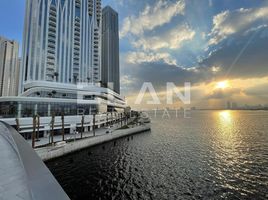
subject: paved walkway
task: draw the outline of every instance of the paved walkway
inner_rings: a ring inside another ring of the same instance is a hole
[[[103,127],[95,130],[95,135],[96,137],[99,136],[107,134],[107,133],[105,132],[110,131],[112,132],[121,127],[121,121],[120,123],[114,124],[112,128],[105,128]],[[48,137],[50,136],[48,136],[40,138],[40,141],[36,141],[35,143],[35,147],[43,146],[49,144],[49,140],[52,139]],[[65,140],[73,140],[80,139],[81,137],[81,133],[77,133],[77,134],[72,133],[70,134],[65,134]],[[94,137],[94,135],[93,131],[89,131],[91,132],[84,132],[83,134],[83,138],[87,138]],[[62,135],[56,135],[53,137],[55,143],[63,141],[62,140]],[[31,145],[32,144],[32,140],[30,139],[26,141]]]

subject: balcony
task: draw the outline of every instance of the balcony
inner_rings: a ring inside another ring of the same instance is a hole
[[[51,15],[49,16],[56,17],[57,15],[56,10],[50,9],[49,14]]]
[[[56,33],[56,28],[54,27],[49,27],[48,31],[52,33]]]
[[[79,62],[80,58],[79,56],[74,56],[73,58],[75,62]]]
[[[74,36],[74,42],[78,42],[80,45],[80,37]]]
[[[74,46],[74,50],[79,52],[80,50],[79,46]]]
[[[80,0],[76,0],[75,2],[75,6],[78,8],[82,7],[81,6],[81,4]]]
[[[75,62],[76,61],[79,61],[79,57],[74,57]]]
[[[48,43],[52,45],[55,45],[55,40],[51,38],[48,38]]]
[[[57,17],[57,15],[56,11],[54,11],[50,10],[49,13],[49,18],[53,18],[56,19]]]
[[[56,23],[57,19],[56,20],[56,16],[54,16],[50,15],[49,17],[49,21],[52,21]]]
[[[78,67],[79,69],[80,64],[77,60],[76,62],[73,62],[73,65]]]
[[[56,28],[56,23],[55,23],[51,21],[50,20],[49,25],[50,27],[55,28]]]
[[[52,50],[53,49],[48,49],[47,51],[49,56],[53,56],[54,59],[55,54],[55,50],[54,49]]]
[[[48,35],[48,39],[55,40],[56,38],[56,34],[51,32],[49,32]]]
[[[48,60],[47,59],[47,63],[48,65],[46,66],[52,68],[52,66],[54,70],[54,63],[55,65],[54,61]]]
[[[47,69],[47,71],[54,72],[54,66],[50,66],[46,65],[50,68]]]
[[[47,61],[53,62],[54,64],[55,60],[55,56],[52,54],[47,54]]]

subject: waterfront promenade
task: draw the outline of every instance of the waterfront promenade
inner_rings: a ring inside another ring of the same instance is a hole
[[[144,124],[142,125],[130,126],[129,128],[125,129],[118,129],[120,125],[115,125],[108,134],[107,131],[108,129],[103,128],[99,129],[96,131],[96,135],[94,137],[92,132],[82,134],[85,136],[83,139],[79,139],[81,134],[71,135],[66,136],[73,140],[69,140],[68,142],[61,145],[45,146],[47,147],[37,148],[35,150],[36,152],[43,161],[46,161],[60,157],[74,152],[97,145],[101,144],[121,138],[136,134],[150,130],[150,125],[148,124]],[[46,138],[39,144],[45,143],[49,140]],[[61,136],[57,137],[57,138],[60,143],[61,140]]]
[[[117,123],[112,126],[114,127],[109,128],[105,127],[99,128],[95,130],[95,137],[103,135],[105,135],[107,131],[109,131],[113,132],[121,127],[121,123]],[[76,141],[80,139],[81,139],[81,133],[79,132],[75,132],[77,133],[73,133],[65,134],[65,140],[68,141]],[[38,148],[42,146],[47,145],[49,144],[51,139],[49,135],[46,136],[39,139],[41,140],[35,142],[35,147]],[[83,139],[90,138],[94,137],[94,132],[92,131],[88,132],[83,132],[82,137],[83,135]],[[54,143],[62,142],[62,135],[54,135],[53,139],[54,141]],[[32,143],[32,140],[30,139],[26,141],[30,144]]]

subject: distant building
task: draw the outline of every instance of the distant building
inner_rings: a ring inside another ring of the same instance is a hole
[[[231,102],[228,101],[226,107],[226,109],[229,109],[227,110],[231,109]]]
[[[18,59],[19,46],[17,42],[16,41],[5,39],[7,38],[0,37],[0,96],[17,96],[18,94],[19,74],[19,57]]]
[[[233,110],[238,109],[238,106],[236,102],[232,102],[232,109],[235,109]]]
[[[103,86],[111,89],[120,94],[120,78],[119,55],[119,43],[118,20],[118,13],[109,6],[106,6],[102,11],[102,20],[103,18],[102,25],[102,68],[101,72],[102,82]]]

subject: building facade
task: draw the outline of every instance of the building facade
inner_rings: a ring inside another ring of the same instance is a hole
[[[113,23],[114,34],[108,31],[107,39],[116,41],[105,41],[107,45],[114,45],[114,48],[109,48],[105,51],[116,58],[108,60],[112,64],[107,68],[102,69],[102,71],[111,70],[106,73],[113,74],[108,81],[118,80],[116,88],[112,90],[99,84],[101,80],[101,39],[102,19],[101,0],[26,0],[26,7],[21,67],[20,74],[20,80],[19,95],[15,97],[11,96],[4,97],[0,97],[0,119],[11,125],[16,126],[18,121],[20,126],[20,132],[31,134],[33,129],[33,116],[40,116],[41,126],[40,130],[46,132],[50,131],[50,122],[52,115],[61,123],[62,116],[65,116],[64,126],[70,130],[81,126],[81,116],[85,116],[89,121],[85,122],[85,127],[93,127],[93,116],[105,114],[95,122],[99,124],[104,124],[108,116],[112,118],[122,116],[127,108],[125,98],[119,95],[119,80],[118,29],[118,16],[114,14]],[[55,128],[60,127],[56,124]]]
[[[100,81],[100,40],[101,18],[101,0],[27,0],[26,5],[23,46],[23,59],[22,63],[23,67],[20,87],[21,92],[25,91],[24,83],[35,81],[44,81],[73,84],[80,82],[96,83]]]
[[[19,58],[18,56],[19,46],[17,42],[6,39],[2,37],[0,37],[0,96],[17,96],[18,94],[19,74]]]
[[[119,55],[119,40],[118,13],[109,6],[107,6],[103,9],[102,14],[102,72],[101,70],[102,83],[104,86],[109,88],[120,94],[120,78]]]

